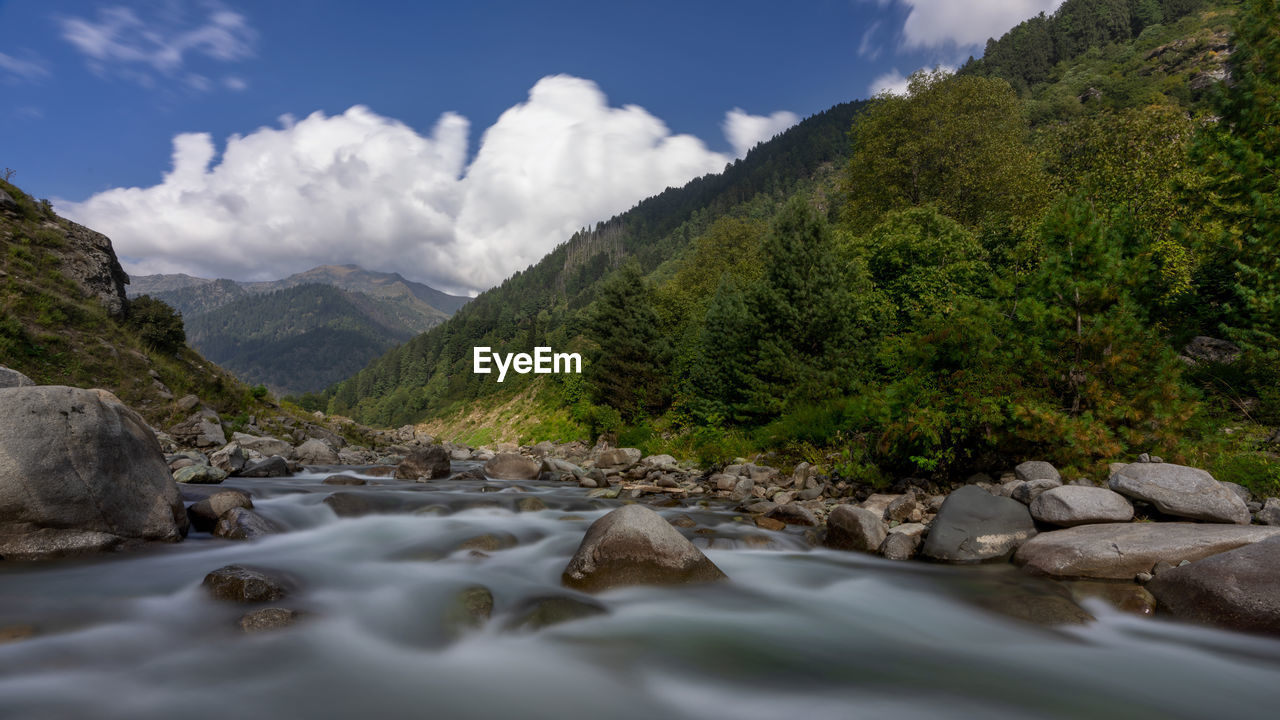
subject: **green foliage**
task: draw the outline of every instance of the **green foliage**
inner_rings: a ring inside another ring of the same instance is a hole
[[[628,263],[601,287],[594,311],[589,318],[585,328],[588,338],[597,346],[585,368],[596,402],[616,409],[625,419],[635,419],[645,413],[658,412],[666,406],[669,394],[665,379],[670,353],[666,338],[659,332],[657,316],[653,306],[652,292],[643,279],[637,264]]]
[[[911,76],[906,96],[883,94],[856,121],[851,132],[854,150],[848,166],[849,219],[856,231],[873,227],[888,210],[933,204],[944,214],[973,226],[992,213],[1024,216],[1033,213],[1043,203],[1039,192],[1045,185],[1027,141],[1028,124],[1024,107],[1006,81],[969,75],[951,76],[945,73],[920,71]]]
[[[144,295],[131,300],[127,309],[126,323],[138,333],[142,341],[148,348],[162,353],[173,354],[185,347],[186,335],[181,314],[166,304],[149,296]]]

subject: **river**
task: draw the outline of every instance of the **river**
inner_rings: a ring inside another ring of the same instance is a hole
[[[1280,641],[1129,615],[1097,601],[1085,603],[1095,622],[1048,628],[983,609],[993,601],[1053,596],[1059,586],[1025,577],[1011,567],[947,567],[812,548],[799,528],[770,533],[740,521],[729,506],[657,509],[670,520],[686,514],[697,526],[683,529],[731,579],[714,585],[618,589],[595,598],[608,612],[533,630],[515,626],[531,598],[566,595],[558,577],[592,521],[618,505],[566,484],[439,480],[421,485],[368,476],[368,487],[321,485],[327,471],[281,479],[225,481],[252,493],[257,511],[291,531],[240,544],[195,532],[184,542],[86,560],[0,565],[0,628],[27,628],[33,636],[0,645],[0,718],[553,718],[774,720],[778,718],[1184,718],[1272,716],[1280,700]],[[288,571],[301,589],[278,604],[306,613],[294,627],[246,636],[234,624],[246,607],[212,600],[200,585],[205,573],[231,563]],[[479,584],[493,591],[493,617],[481,628],[458,633],[442,620],[459,590]],[[401,507],[401,514],[339,518],[321,501],[332,492],[351,492]],[[517,513],[516,501],[534,495],[549,509]],[[491,535],[482,552],[458,546],[484,533]]]

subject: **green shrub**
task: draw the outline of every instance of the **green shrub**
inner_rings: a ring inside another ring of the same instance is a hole
[[[127,325],[136,331],[144,345],[156,351],[171,354],[178,352],[185,346],[186,340],[185,330],[181,314],[165,303],[149,296],[143,295],[131,301],[128,307],[126,321]]]

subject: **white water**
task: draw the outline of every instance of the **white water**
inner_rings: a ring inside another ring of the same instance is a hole
[[[609,613],[533,631],[506,629],[524,600],[551,595],[574,595],[559,586],[559,576],[590,522],[617,504],[588,498],[575,486],[520,483],[552,509],[535,513],[514,513],[520,494],[505,483],[449,480],[418,484],[371,478],[368,487],[325,487],[321,473],[280,480],[230,480],[225,484],[252,491],[258,511],[292,531],[245,544],[196,535],[177,545],[73,562],[0,565],[0,626],[34,625],[36,636],[0,646],[0,718],[294,718],[422,717],[439,718],[807,718],[1026,717],[1133,718],[1270,717],[1280,700],[1280,641],[1124,615],[1099,604],[1087,607],[1099,620],[1084,626],[1045,629],[980,610],[970,599],[1036,584],[1009,568],[949,568],[811,548],[799,532],[768,533],[736,520],[730,509],[660,509],[669,519],[687,513],[713,534],[686,531],[731,578],[728,583],[674,588],[631,588],[598,596]],[[289,571],[303,589],[275,605],[306,611],[308,617],[289,629],[244,636],[234,622],[247,608],[214,601],[199,586],[206,572],[233,563]],[[441,618],[458,590],[479,583],[493,590],[495,615],[485,627],[452,640]],[[405,512],[436,505],[433,512],[339,519],[320,501],[331,492],[367,493],[404,500]],[[520,542],[482,557],[454,547],[483,533],[510,533]]]

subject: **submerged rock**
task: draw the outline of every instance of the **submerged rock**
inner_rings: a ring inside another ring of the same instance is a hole
[[[291,578],[280,573],[237,565],[228,565],[208,573],[201,584],[215,599],[245,603],[271,602],[282,599],[291,593],[295,584]]]
[[[242,616],[237,623],[240,629],[246,633],[254,633],[279,629],[293,625],[300,616],[297,611],[285,608],[270,607],[252,611]]]
[[[921,551],[923,556],[936,561],[959,563],[969,563],[1005,559],[1020,545],[1036,534],[1035,526],[1027,507],[1018,501],[992,495],[979,487],[968,485],[958,489],[947,497],[940,508]]]
[[[516,611],[512,620],[508,623],[507,628],[513,630],[538,630],[552,625],[607,613],[607,609],[599,603],[591,600],[564,596],[533,597],[524,601]]]
[[[447,634],[455,636],[467,629],[479,628],[490,619],[494,604],[493,593],[486,587],[477,585],[465,588],[456,594],[445,611],[443,620]]]
[[[1185,560],[1190,562],[1280,535],[1280,528],[1184,523],[1110,523],[1084,525],[1040,534],[1023,545],[1015,555],[1014,562],[1034,573],[1067,578],[1097,578],[1131,580],[1139,573],[1150,572],[1157,563],[1164,562],[1175,564]]]
[[[599,592],[616,587],[641,584],[671,584],[712,581],[726,579],[726,575],[671,525],[655,512],[641,505],[628,505],[613,511],[595,521],[589,528],[580,546],[562,574],[562,583],[569,587],[589,592]]]
[[[248,540],[280,532],[280,528],[274,523],[259,515],[253,511],[242,507],[234,507],[221,514],[211,532],[215,536],[233,540]]]
[[[368,484],[366,479],[344,474],[337,474],[325,478],[321,484],[330,485],[357,486],[363,486]]]
[[[187,515],[158,442],[145,421],[108,392],[57,386],[0,388],[0,514],[0,557],[7,559],[36,559],[107,550],[142,541],[180,541],[188,529]]]

